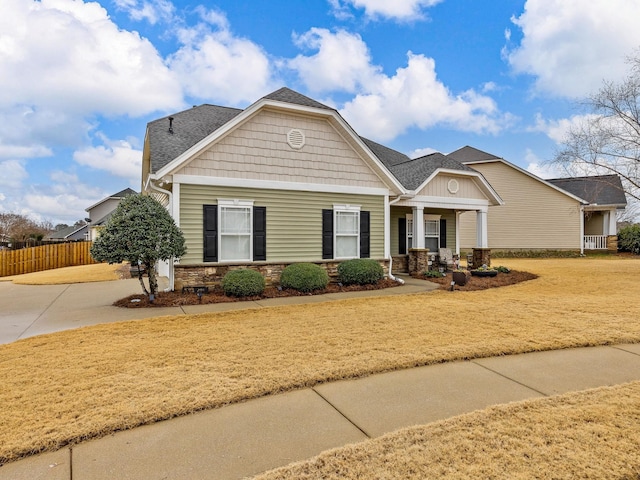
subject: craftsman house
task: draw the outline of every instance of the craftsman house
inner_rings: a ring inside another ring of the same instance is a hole
[[[499,208],[489,208],[488,219],[488,243],[493,250],[518,251],[557,250],[585,251],[596,250],[617,250],[616,211],[626,208],[626,200],[620,179],[617,175],[610,175],[544,180],[497,156],[467,146],[447,155],[481,173],[501,195],[506,205]],[[476,228],[473,218],[463,213],[460,224],[460,244],[462,249],[470,249],[475,246]]]
[[[388,272],[425,270],[439,247],[459,250],[460,218],[463,212],[474,218],[478,263],[489,250],[487,215],[490,207],[504,204],[502,199],[480,172],[454,159],[438,153],[415,159],[359,136],[336,110],[289,89],[283,88],[262,98],[244,110],[210,105],[202,105],[150,122],[147,127],[143,154],[142,189],[163,203],[185,235],[187,253],[174,265],[168,265],[163,273],[168,275],[172,287],[217,282],[230,268],[247,267],[258,269],[268,280],[277,281],[284,266],[296,262],[313,262],[323,266],[332,274],[341,260],[360,257],[377,259]]]

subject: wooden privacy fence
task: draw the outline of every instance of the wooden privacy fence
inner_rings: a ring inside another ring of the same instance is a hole
[[[0,277],[14,275],[29,273],[46,270],[70,266],[85,265],[97,263],[90,255],[90,249],[92,242],[85,241],[81,242],[63,243],[45,245],[36,247],[25,248],[18,250],[4,250],[0,251]]]

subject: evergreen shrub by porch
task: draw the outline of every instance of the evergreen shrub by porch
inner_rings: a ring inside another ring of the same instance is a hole
[[[316,264],[308,263],[298,263],[287,266],[283,271],[280,278],[280,285],[284,288],[291,288],[303,292],[309,292],[320,289],[325,289],[329,282],[329,276],[325,269]]]
[[[339,264],[337,270],[339,281],[345,285],[356,284],[360,285],[373,284],[384,278],[384,269],[378,262],[372,259],[352,259]]]
[[[618,243],[620,251],[626,251],[638,254],[640,254],[640,224],[634,224],[621,228],[618,233]]]
[[[226,296],[242,297],[262,294],[265,288],[265,280],[259,272],[249,269],[230,270],[224,277],[221,282],[221,286]]]

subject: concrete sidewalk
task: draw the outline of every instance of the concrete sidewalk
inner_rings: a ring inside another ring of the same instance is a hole
[[[497,404],[640,380],[640,344],[541,352],[435,365],[376,375],[356,380],[342,381],[246,402],[125,431],[58,451],[29,458],[0,467],[0,479],[24,480],[45,479],[59,480],[144,479],[238,479],[311,457],[325,450],[368,439],[408,426],[427,423]]]
[[[421,293],[437,289],[438,285],[405,276],[406,281],[405,285],[382,290],[268,299],[258,301],[238,302],[163,308],[130,309],[114,307],[113,302],[133,294],[142,293],[138,279],[131,279],[115,281],[73,284],[32,286],[28,285],[16,285],[11,282],[0,282],[0,344],[9,343],[32,336],[97,324],[148,318],[160,316],[214,312],[304,303],[316,303],[348,298]],[[168,284],[166,278],[161,278],[159,282],[160,290]]]

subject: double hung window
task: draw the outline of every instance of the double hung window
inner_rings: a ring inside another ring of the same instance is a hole
[[[224,202],[219,204],[219,232],[220,256],[219,261],[250,261],[252,258],[251,246],[252,248],[252,205],[226,205]]]
[[[335,222],[335,258],[339,259],[352,258],[359,258],[360,218],[360,209],[355,207],[342,207],[343,209],[334,208]]]

